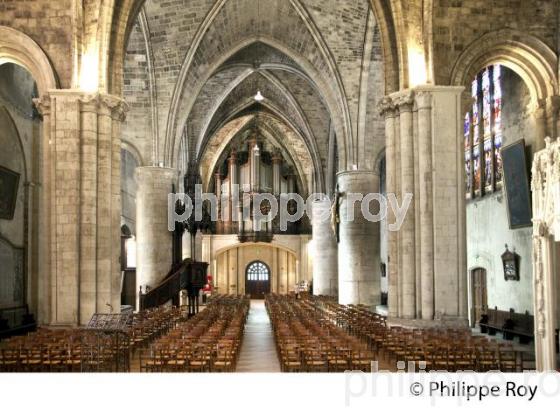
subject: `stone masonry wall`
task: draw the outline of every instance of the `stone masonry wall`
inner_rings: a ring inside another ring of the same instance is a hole
[[[72,71],[73,67],[71,62],[72,50],[72,0],[44,1],[14,0],[10,1],[4,0],[0,2],[0,25],[8,26],[21,31],[29,36],[40,45],[51,61],[58,76],[62,87],[67,88],[71,87]]]
[[[547,0],[435,0],[433,29],[434,35],[434,66],[436,83],[443,85],[449,84],[450,75],[454,64],[463,50],[479,37],[488,32],[503,28],[510,28],[536,36],[554,50],[558,50],[558,2]]]

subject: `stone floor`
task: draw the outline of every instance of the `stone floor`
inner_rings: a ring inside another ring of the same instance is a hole
[[[280,372],[280,367],[275,346],[273,333],[271,327],[269,318],[263,300],[252,300],[249,314],[245,328],[240,355],[237,365],[236,372]]]

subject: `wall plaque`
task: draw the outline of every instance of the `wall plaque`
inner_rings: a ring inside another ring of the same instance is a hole
[[[514,229],[532,226],[531,194],[530,193],[524,140],[523,139],[506,147],[502,148],[501,152],[503,160],[504,184],[506,194],[507,202],[508,217],[510,229]]]

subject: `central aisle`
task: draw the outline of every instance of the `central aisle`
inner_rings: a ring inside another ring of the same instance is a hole
[[[269,318],[265,308],[264,300],[251,300],[251,305],[248,318],[245,327],[242,345],[239,359],[237,365],[236,372],[280,372],[280,365],[277,356],[273,333],[271,327]]]

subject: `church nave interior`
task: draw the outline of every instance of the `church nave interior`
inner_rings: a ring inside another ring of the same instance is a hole
[[[0,372],[269,373],[342,373],[346,371],[546,371],[559,370],[560,285],[560,175],[559,2],[548,0],[470,2],[382,0],[132,0],[74,1],[13,0],[0,5]]]

